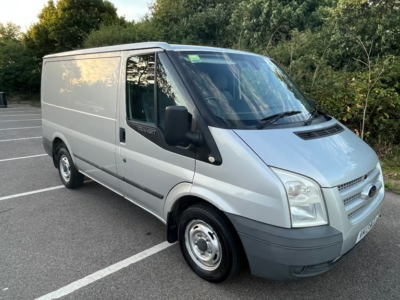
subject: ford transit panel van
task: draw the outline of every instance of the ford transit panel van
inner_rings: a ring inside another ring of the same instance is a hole
[[[322,274],[338,264],[367,234],[378,220],[384,197],[383,176],[377,156],[369,146],[337,120],[318,110],[316,106],[272,59],[251,53],[217,48],[151,43],[140,43],[76,51],[46,56],[43,62],[41,97],[43,120],[43,145],[59,172],[61,180],[67,188],[77,188],[82,185],[85,177],[91,178],[147,211],[166,224],[166,238],[170,243],[178,242],[184,258],[195,273],[210,282],[221,282],[237,274],[243,262],[247,260],[253,275],[276,280],[295,280]]]

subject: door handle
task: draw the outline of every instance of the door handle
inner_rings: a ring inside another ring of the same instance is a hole
[[[120,143],[125,143],[126,141],[126,135],[125,130],[124,128],[120,128],[119,135]]]

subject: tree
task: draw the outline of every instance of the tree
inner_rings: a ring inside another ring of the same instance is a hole
[[[19,37],[21,36],[20,27],[12,23],[4,24],[0,23],[0,91],[2,91],[13,94],[30,94],[39,92],[40,78],[40,70],[32,52],[30,51],[19,41]]]
[[[21,32],[20,31],[20,26],[17,25],[11,22],[9,22],[6,24],[0,23],[0,43],[4,43],[12,40],[15,41],[19,40]]]
[[[151,7],[151,19],[157,31],[159,40],[174,43],[181,43],[220,46],[229,46],[228,31],[229,22],[233,8],[238,0],[157,0]]]
[[[122,24],[102,25],[99,30],[93,30],[87,37],[83,46],[87,48],[105,46],[123,44],[140,42],[153,41],[158,40],[158,33],[153,23],[147,14],[138,22],[126,22]]]
[[[301,31],[308,29],[317,30],[322,26],[324,17],[328,14],[328,9],[335,6],[337,0],[249,0],[239,2],[233,13],[230,26],[233,40],[235,40],[235,47],[242,49],[250,49],[254,51],[260,51],[266,47],[284,40],[290,39],[289,33],[294,29]]]
[[[354,58],[361,58],[366,53],[354,37],[360,38],[368,49],[371,49],[371,57],[393,55],[400,56],[400,29],[398,24],[400,24],[400,1],[396,0],[377,0],[373,1],[363,0],[339,0],[338,5],[332,10],[330,15],[326,22],[326,26],[334,28],[335,32],[332,50],[330,54],[330,60],[333,66],[338,69],[347,64],[351,69],[355,69],[359,67]]]
[[[87,36],[92,30],[96,30],[100,28],[101,24],[120,24],[125,22],[123,18],[118,18],[115,6],[108,1],[98,0],[60,0],[55,4],[50,0],[38,16],[39,22],[31,26],[24,37],[24,41],[27,46],[35,52],[38,57],[51,53],[71,50],[82,47]]]

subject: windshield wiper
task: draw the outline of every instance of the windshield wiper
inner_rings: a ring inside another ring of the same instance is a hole
[[[267,117],[260,120],[261,122],[257,127],[257,129],[261,129],[268,125],[273,123],[286,116],[289,116],[301,113],[301,111],[287,111],[285,112],[284,112],[272,115]]]
[[[317,115],[318,110],[316,107],[315,109],[311,116],[305,121],[303,125],[305,126],[310,125],[312,121],[315,117],[316,113]]]

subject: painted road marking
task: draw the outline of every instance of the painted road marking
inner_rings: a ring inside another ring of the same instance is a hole
[[[29,109],[31,110],[16,110],[8,112],[9,111],[5,112],[7,111],[0,111],[0,115],[3,115],[9,113],[36,113],[41,111],[39,110],[35,110]]]
[[[65,188],[65,186],[63,185],[58,185],[60,186],[49,187],[51,188],[46,188],[28,192],[17,194],[1,197],[0,196],[0,201],[2,201],[16,198],[25,196],[39,193],[49,191]],[[90,179],[86,179],[84,182],[84,184],[86,184],[94,181]]]
[[[43,137],[39,136],[41,137],[34,137],[22,138],[14,139],[0,140],[0,142],[7,142],[14,141],[25,140],[36,139],[40,139]]]
[[[79,289],[88,285],[105,277],[118,271],[142,260],[150,256],[168,248],[173,245],[166,241],[121,261],[106,268],[98,271],[81,279],[71,283],[55,291],[40,297],[35,300],[44,300],[57,299],[61,297],[65,296]]]
[[[35,107],[25,106],[21,106],[19,107],[8,107],[4,110],[20,110],[27,109],[40,110],[40,107]]]
[[[0,121],[1,122],[15,122],[30,121],[34,121],[43,120],[41,119],[23,119],[21,120],[10,120]]]
[[[6,159],[0,160],[0,162],[12,161],[15,160],[24,159],[38,157],[47,156],[47,154],[41,154],[39,155],[27,156],[23,157],[19,157]]]
[[[12,128],[8,128],[0,129],[0,131],[12,130],[25,129],[40,128],[43,126],[34,126],[32,127],[26,127]]]
[[[0,197],[0,201],[16,198],[29,195],[35,194],[43,192],[50,191],[58,189],[65,188],[64,184],[59,186],[56,186],[54,187],[37,190],[34,191],[17,194],[12,195],[3,197]]]
[[[21,115],[23,114],[15,115],[1,115],[0,113],[1,116],[6,117],[14,117],[27,116],[40,115],[42,114],[31,114]]]

